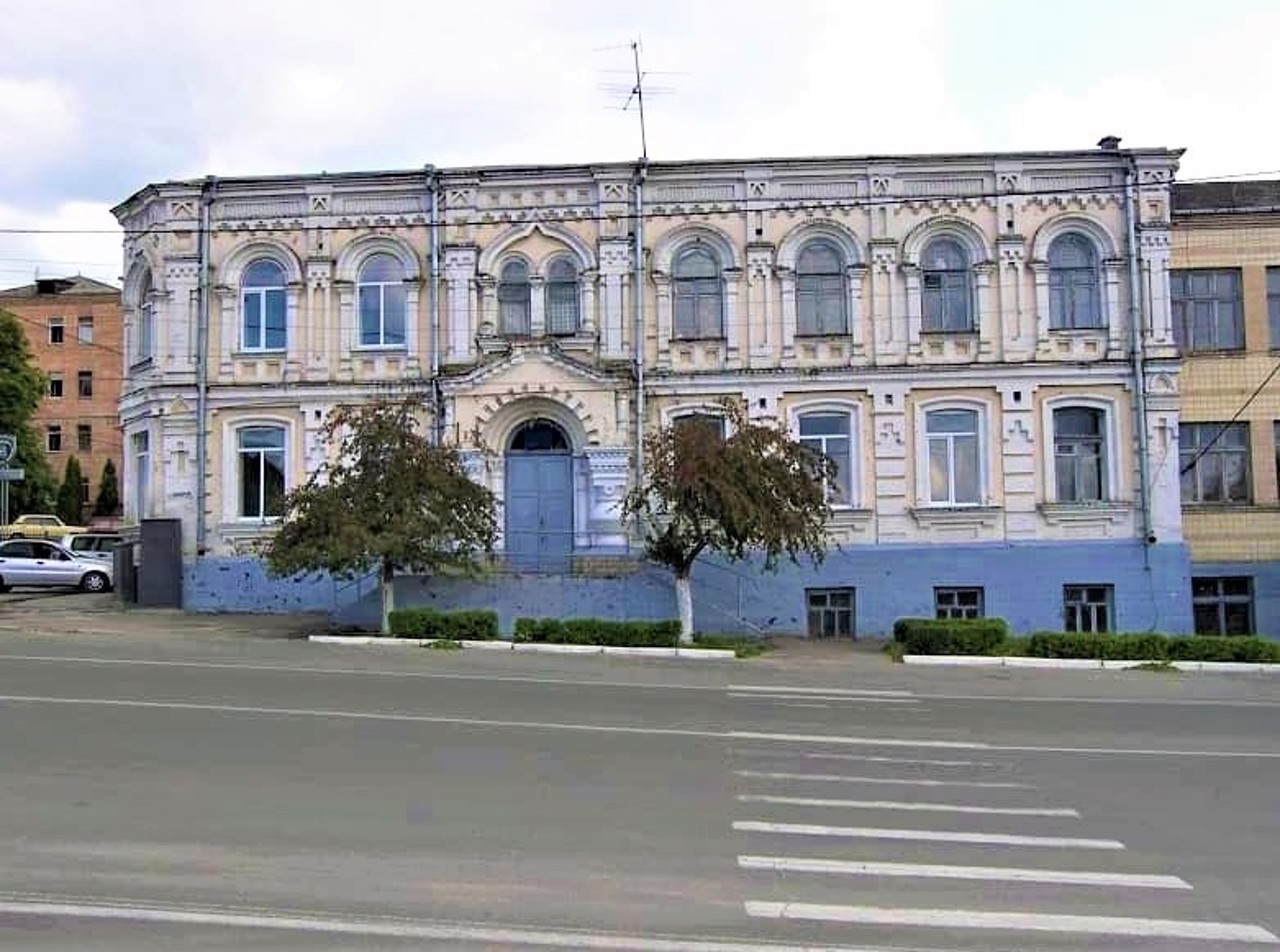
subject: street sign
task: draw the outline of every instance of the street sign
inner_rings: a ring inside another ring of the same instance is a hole
[[[12,460],[16,453],[17,447],[17,443],[16,436],[9,434],[0,434],[0,467],[3,467]]]
[[[24,481],[25,477],[25,470],[22,468],[0,468],[0,482]]]

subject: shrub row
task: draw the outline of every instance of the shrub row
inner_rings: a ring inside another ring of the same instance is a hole
[[[1080,634],[1072,633],[1043,632],[1034,634],[1028,639],[1025,654],[1032,657],[1147,661],[1214,661],[1268,663],[1280,663],[1280,643],[1259,637],[1175,636],[1152,633]]]
[[[588,618],[576,619],[532,618],[523,617],[515,620],[513,640],[517,642],[538,642],[542,643],[640,647],[673,647],[678,643],[680,628],[679,620],[657,621],[617,621]]]
[[[894,640],[902,644],[907,654],[947,654],[980,655],[993,653],[1009,634],[1008,624],[1001,618],[963,619],[901,618],[894,623]]]
[[[389,617],[390,631],[393,637],[410,638],[430,638],[456,640],[491,640],[499,638],[499,623],[497,612],[485,610],[466,610],[443,612],[428,608],[415,607],[393,610]]]

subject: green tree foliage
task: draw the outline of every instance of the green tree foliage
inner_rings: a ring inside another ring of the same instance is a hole
[[[121,510],[119,494],[119,487],[117,474],[113,461],[108,459],[104,465],[99,482],[99,488],[93,510],[93,515],[101,517],[112,517],[118,515]]]
[[[496,535],[496,504],[492,493],[469,478],[455,447],[433,445],[419,430],[418,405],[408,399],[335,409],[326,423],[325,439],[337,452],[306,484],[287,494],[282,525],[264,550],[269,571],[280,577],[321,570],[348,577],[379,567],[383,592],[383,632],[388,631],[388,616],[394,607],[393,582],[397,569],[429,574],[444,569],[476,570],[478,555],[491,553]]]
[[[83,516],[83,474],[78,460],[74,455],[67,460],[62,481],[57,492],[56,513],[67,525],[80,526]]]
[[[692,608],[690,574],[696,559],[705,551],[715,552],[734,562],[755,554],[763,556],[766,569],[775,570],[783,557],[797,563],[803,555],[819,563],[825,556],[830,509],[824,487],[834,475],[834,464],[803,446],[778,424],[751,422],[738,405],[726,405],[727,437],[709,419],[696,417],[650,433],[645,440],[646,458],[643,480],[629,492],[622,511],[629,517],[638,517],[647,557],[673,571],[684,641],[692,638]]]
[[[49,512],[52,506],[55,486],[53,476],[45,456],[41,434],[32,426],[31,421],[46,392],[47,380],[35,365],[21,321],[13,314],[0,309],[0,433],[13,433],[17,438],[17,453],[9,466],[25,469],[25,480],[10,485],[10,515],[15,516],[24,513]]]

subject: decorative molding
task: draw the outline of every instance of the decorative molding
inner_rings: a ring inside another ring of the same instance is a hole
[[[719,184],[703,183],[701,184],[664,184],[654,185],[649,188],[647,195],[649,201],[655,203],[671,203],[732,201],[737,197],[735,185],[731,184]]]
[[[977,196],[987,191],[986,181],[982,176],[974,177],[920,178],[904,177],[902,181],[902,191],[904,195],[912,197]]]
[[[1093,528],[1099,530],[1124,524],[1132,514],[1132,507],[1129,503],[1101,502],[1097,503],[1045,503],[1038,505],[1037,509],[1047,524],[1058,527],[1069,526],[1077,528]]]
[[[301,197],[295,198],[280,198],[249,200],[229,200],[215,204],[215,219],[221,221],[252,219],[263,220],[305,216],[307,212],[307,201]]]
[[[851,181],[808,181],[804,182],[778,182],[777,193],[781,199],[798,199],[833,200],[855,198],[859,195],[858,183]]]
[[[981,506],[959,507],[941,507],[924,506],[910,508],[910,513],[920,527],[930,530],[978,530],[995,528],[1003,511],[1002,507]]]

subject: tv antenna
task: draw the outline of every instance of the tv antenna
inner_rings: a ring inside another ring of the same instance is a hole
[[[634,105],[638,114],[642,151],[642,159],[647,162],[647,133],[645,115],[645,95],[674,93],[674,89],[670,87],[659,87],[646,84],[647,77],[661,74],[650,71],[645,71],[641,69],[640,55],[642,51],[641,41],[637,39],[624,46],[606,47],[602,50],[616,50],[628,48],[632,51],[633,70],[607,70],[602,72],[611,73],[628,73],[634,77],[634,82],[624,83],[601,83],[599,88],[613,96],[624,100],[621,106],[610,107],[628,112]],[[676,75],[669,72],[665,75]]]

